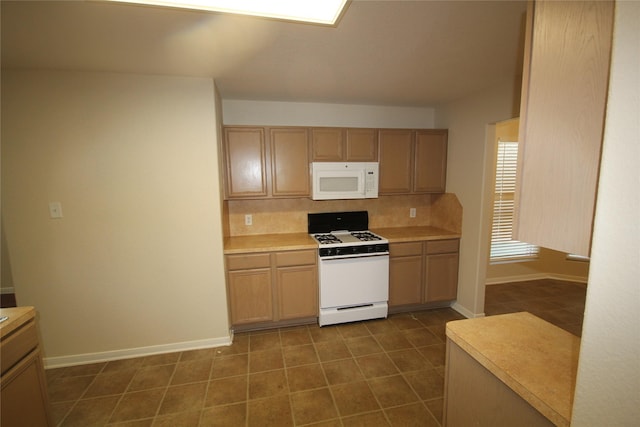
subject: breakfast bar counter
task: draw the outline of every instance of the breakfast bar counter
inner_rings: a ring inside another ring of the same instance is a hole
[[[445,426],[485,425],[490,426],[514,425],[529,426],[569,426],[570,423],[580,344],[579,338],[527,312],[509,314],[449,322],[446,327],[447,347],[447,360],[445,380],[445,403],[444,414]]]

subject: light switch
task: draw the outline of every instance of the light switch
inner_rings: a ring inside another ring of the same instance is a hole
[[[245,217],[245,225],[250,226],[252,225],[252,215],[250,214],[246,214]]]
[[[410,208],[410,216],[411,218],[415,218],[416,216],[416,208]]]
[[[64,217],[63,216],[62,212],[61,203],[59,202],[50,202],[49,204],[49,208],[50,218],[55,219]]]

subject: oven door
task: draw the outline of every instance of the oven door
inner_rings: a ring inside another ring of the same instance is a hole
[[[319,272],[320,308],[354,307],[379,302],[386,302],[388,298],[389,254],[375,254],[350,257],[346,258],[319,258]]]

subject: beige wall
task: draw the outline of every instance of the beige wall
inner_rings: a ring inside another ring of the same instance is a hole
[[[260,101],[232,100],[223,100],[224,125],[319,126],[390,128],[434,128],[435,108],[358,105]]]
[[[516,281],[544,278],[551,278],[586,283],[589,271],[589,262],[566,259],[568,254],[545,248],[540,248],[539,259],[522,262],[513,262],[494,264],[489,263],[487,268],[486,281],[487,285]]]
[[[640,66],[640,3],[631,1],[618,1],[616,4],[611,72],[591,255],[591,263],[576,387],[571,425],[575,427],[590,426],[637,426],[640,413],[638,398],[640,394],[640,333],[638,327],[638,313],[640,309],[640,224],[638,220],[640,209],[640,194],[638,190],[640,161]]]
[[[229,343],[222,247],[222,227],[218,171],[215,92],[212,79],[73,72],[4,71],[2,77],[2,208],[14,285],[19,305],[34,305],[38,311],[46,361],[51,366],[146,353]],[[64,218],[49,219],[48,202],[61,201]]]
[[[492,139],[487,132],[488,124],[508,119],[517,116],[518,112],[514,110],[515,101],[519,96],[519,87],[509,80],[501,84],[458,101],[441,106],[436,113],[436,128],[449,128],[449,141],[447,183],[447,191],[456,194],[463,208],[462,232],[458,292],[458,299],[454,307],[468,317],[482,316],[484,312],[484,283],[488,261],[489,224],[491,211],[486,209],[490,204],[485,189],[486,182],[492,178],[487,166],[486,148]]]

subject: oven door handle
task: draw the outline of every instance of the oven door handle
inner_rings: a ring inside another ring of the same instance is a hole
[[[389,256],[389,252],[379,252],[377,253],[365,254],[343,255],[320,257],[319,258],[320,261],[338,260],[345,259],[369,258],[372,257]]]

